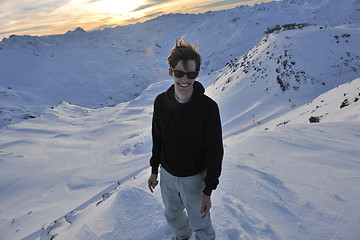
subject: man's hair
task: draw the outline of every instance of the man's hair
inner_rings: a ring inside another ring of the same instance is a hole
[[[196,71],[199,72],[201,63],[201,57],[198,51],[197,50],[198,48],[197,43],[192,44],[184,42],[186,37],[182,36],[180,40],[176,39],[176,43],[174,47],[172,49],[167,59],[168,63],[171,68],[175,68],[175,67],[179,61],[183,60],[184,66],[186,70],[187,66],[187,62],[190,60],[195,60],[196,64]]]

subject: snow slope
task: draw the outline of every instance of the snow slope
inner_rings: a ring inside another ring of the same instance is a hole
[[[159,191],[153,195],[146,189],[146,181],[149,173],[148,162],[151,146],[150,123],[153,97],[168,86],[170,81],[150,86],[137,100],[110,108],[91,110],[63,103],[40,117],[3,129],[1,146],[2,206],[1,213],[2,239],[49,239],[54,236],[58,239],[168,239],[171,234],[163,217],[163,212]],[[219,239],[356,239],[359,221],[355,210],[359,208],[359,173],[360,163],[358,159],[360,138],[359,104],[353,103],[337,111],[345,92],[349,97],[360,93],[360,78],[318,97],[324,99],[338,100],[327,104],[329,109],[328,120],[340,115],[344,118],[317,124],[310,124],[306,118],[302,121],[266,131],[261,127],[256,127],[242,134],[234,134],[224,139],[226,153],[221,183],[213,198],[214,205],[213,212],[214,223]],[[315,105],[309,104],[300,108],[312,110]],[[295,109],[290,115],[296,118],[297,114]]]
[[[149,173],[148,162],[151,145],[150,135],[151,101],[156,94],[166,88],[170,83],[165,82],[152,86],[136,100],[110,108],[91,110],[63,103],[39,118],[3,129],[1,146],[2,184],[1,232],[4,239],[39,239],[49,239],[56,234],[56,239],[167,239],[171,234],[165,222],[158,189],[153,196],[146,188],[146,181]],[[219,239],[356,239],[357,234],[359,201],[359,137],[359,116],[348,121],[334,121],[322,124],[309,124],[307,119],[295,125],[279,127],[269,131],[257,127],[242,134],[234,134],[224,139],[226,153],[221,183],[213,198],[214,204],[213,213],[214,223]],[[323,95],[321,99],[333,99],[336,91],[336,98],[341,101],[346,85]],[[345,120],[359,112],[358,104],[353,103],[342,109],[348,111],[343,114]],[[360,79],[353,80],[352,95],[359,94]],[[339,116],[338,111],[330,112],[329,116]],[[334,110],[340,106],[336,103],[332,104]]]
[[[219,239],[358,239],[360,222],[358,215],[360,208],[360,130],[359,100],[360,96],[360,46],[359,1],[298,1],[290,0],[197,15],[167,15],[145,23],[96,32],[82,32],[80,28],[65,35],[37,37],[12,37],[1,42],[0,56],[1,66],[6,66],[1,77],[1,114],[14,120],[4,120],[0,135],[0,239],[145,239],[149,240],[170,239],[172,234],[164,218],[159,188],[151,195],[146,185],[150,170],[152,105],[155,96],[172,85],[165,73],[167,68],[165,59],[175,37],[186,33],[190,42],[197,39],[204,54],[204,68],[199,79],[207,88],[206,93],[218,102],[222,117],[225,152],[223,171],[218,189],[213,194],[212,219]],[[264,35],[264,31],[271,25],[293,22],[317,24],[298,29]],[[319,123],[309,123],[311,116],[319,117]],[[186,30],[193,22],[198,26]],[[29,119],[22,121],[25,113]]]
[[[329,27],[324,29],[320,26],[309,26],[305,28],[274,33],[266,36],[247,53],[241,57],[235,58],[227,63],[226,67],[208,75],[207,80],[211,84],[205,91],[218,102],[222,111],[222,117],[225,137],[230,134],[243,132],[253,127],[253,123],[263,124],[297,107],[307,103],[319,95],[337,86],[350,81],[359,76],[360,64],[360,48],[358,44],[360,37],[359,28]],[[236,110],[234,110],[234,101],[242,104],[236,104]]]
[[[317,1],[286,0],[279,2],[273,2],[252,6],[244,6],[225,11],[211,12],[196,15],[184,14],[174,14],[166,15],[144,23],[107,29],[101,31],[85,32],[80,28],[62,35],[44,36],[13,36],[3,39],[0,43],[0,66],[1,70],[0,81],[0,127],[18,122],[26,118],[39,116],[47,107],[56,105],[63,101],[90,108],[110,106],[133,99],[151,84],[167,79],[167,69],[166,58],[176,39],[186,34],[188,41],[199,43],[203,58],[202,71],[203,75],[219,70],[229,61],[245,54],[262,39],[267,28],[276,24],[303,23],[316,24],[323,26],[333,27],[352,23],[352,26],[360,21],[358,0],[334,1],[317,0]]]

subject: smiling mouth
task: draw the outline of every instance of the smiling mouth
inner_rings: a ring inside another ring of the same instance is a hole
[[[180,83],[178,84],[182,87],[187,87],[191,84],[190,83],[184,84]]]

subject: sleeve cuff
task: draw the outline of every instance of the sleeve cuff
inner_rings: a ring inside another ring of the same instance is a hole
[[[203,194],[209,196],[211,196],[211,194],[213,190],[214,189],[210,189],[212,188],[206,186],[204,190],[203,189]]]
[[[152,174],[156,174],[157,176],[158,172],[158,167],[152,167],[151,172]]]

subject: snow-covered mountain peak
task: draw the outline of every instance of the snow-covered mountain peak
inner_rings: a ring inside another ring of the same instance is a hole
[[[279,116],[294,108],[305,104],[321,94],[352,80],[359,76],[360,62],[360,49],[357,44],[360,40],[359,30],[349,28],[337,28],[324,26],[304,24],[284,25],[278,30],[263,37],[251,50],[241,57],[229,61],[223,69],[210,73],[206,78],[205,84],[209,86],[206,91],[209,95],[214,97],[220,104],[226,131],[228,125],[235,125],[239,132],[255,127],[254,121],[262,124],[270,120],[275,116]],[[237,106],[238,111],[234,111],[231,106]],[[272,107],[276,100],[276,110]],[[249,99],[255,100],[249,104]]]
[[[227,63],[225,68],[210,75],[216,77],[214,85],[218,88],[222,86],[224,91],[226,85],[234,80],[237,84],[245,78],[252,85],[259,81],[267,92],[277,86],[283,91],[298,91],[301,87],[306,88],[307,84],[331,85],[324,90],[334,87],[358,76],[360,65],[360,53],[357,44],[360,39],[359,33],[357,29],[330,28],[326,26],[322,26],[305,24],[290,24],[282,27],[278,30],[266,36],[247,53],[240,58],[235,58]],[[345,80],[336,78],[345,75],[349,77]],[[286,28],[290,25],[291,29]]]
[[[71,31],[72,30],[67,31],[65,35],[75,34],[84,33],[85,31],[83,28],[79,27],[78,26],[75,30]]]

